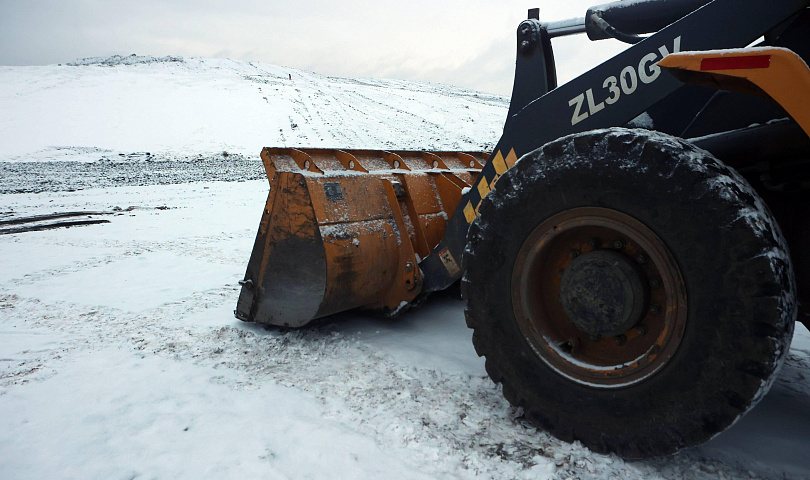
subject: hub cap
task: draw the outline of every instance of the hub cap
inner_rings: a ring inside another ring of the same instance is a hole
[[[638,271],[626,256],[616,252],[607,250],[594,250],[574,259],[564,271],[561,282],[559,300],[570,321],[576,328],[592,337],[616,336],[622,334],[638,323],[642,318],[647,302],[648,290],[643,283],[643,272]]]

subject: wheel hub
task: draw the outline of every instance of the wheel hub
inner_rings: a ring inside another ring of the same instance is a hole
[[[575,258],[564,271],[561,282],[559,299],[566,314],[576,328],[592,337],[601,337],[618,335],[628,330],[641,320],[647,303],[645,284],[636,268],[624,255],[608,250],[596,250]]]
[[[553,215],[534,228],[519,250],[512,272],[512,303],[518,327],[535,354],[558,374],[582,384],[602,388],[617,388],[631,385],[659,371],[672,358],[684,335],[687,315],[685,285],[678,265],[659,236],[643,223],[627,214],[603,207],[576,207]]]

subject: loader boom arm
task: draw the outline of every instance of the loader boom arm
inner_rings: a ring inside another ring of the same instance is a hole
[[[722,49],[745,47],[810,5],[809,0],[778,0],[767,2],[756,0],[714,0],[575,79],[546,93],[541,86],[536,99],[519,109],[511,108],[502,136],[477,180],[462,198],[448,222],[444,238],[420,264],[424,277],[424,292],[437,291],[448,287],[462,275],[447,259],[460,263],[465,245],[469,224],[476,218],[479,205],[503,172],[497,159],[518,158],[559,137],[585,131],[625,124],[683,86],[675,77],[663,74],[656,63],[669,54],[681,51]],[[515,90],[532,88],[532,79],[520,78],[520,54],[526,55],[525,47],[523,52],[519,51],[518,69],[515,80]],[[512,98],[531,98],[532,92],[515,91]],[[533,28],[541,30],[546,28],[536,20],[528,19]],[[539,78],[536,84],[547,85],[546,78]],[[542,48],[540,41],[529,48]]]

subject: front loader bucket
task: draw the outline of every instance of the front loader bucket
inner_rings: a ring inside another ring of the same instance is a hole
[[[415,298],[421,291],[422,275],[418,267],[419,260],[427,256],[443,237],[446,223],[462,196],[462,190],[473,183],[487,155],[482,153],[349,151],[317,149],[264,148],[262,159],[271,184],[235,313],[242,320],[291,327],[303,326],[312,320],[338,312],[359,308],[394,315]]]

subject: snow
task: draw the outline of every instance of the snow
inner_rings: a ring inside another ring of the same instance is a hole
[[[218,287],[224,278],[235,282],[239,280],[229,266],[207,260],[190,259],[183,255],[159,251],[149,252],[119,260],[107,260],[103,264],[57,277],[49,278],[20,287],[18,291],[23,296],[33,296],[51,302],[69,302],[78,297],[89,303],[136,312],[153,308],[179,297],[190,295],[197,291]],[[152,280],[157,273],[163,280],[159,283]]]
[[[297,390],[268,383],[251,390],[241,391],[232,388],[233,375],[210,367],[190,369],[170,360],[152,356],[134,356],[117,348],[103,348],[79,355],[52,380],[27,385],[7,394],[3,404],[2,428],[23,434],[2,440],[4,478],[201,478],[316,478],[324,472],[338,470],[349,479],[395,471],[403,478],[426,479],[430,477],[406,466],[402,459],[383,451],[370,439],[326,418],[324,405],[316,399]],[[133,389],[132,384],[150,387]]]
[[[7,194],[0,197],[0,209],[29,212],[58,208],[95,210],[108,205],[137,205],[129,214],[113,216],[110,224],[0,236],[0,252],[23,252],[38,260],[3,277],[0,286],[1,381],[0,386],[0,478],[81,477],[231,478],[245,475],[277,478],[711,478],[801,478],[810,472],[805,450],[810,391],[804,378],[810,366],[810,333],[798,326],[791,354],[770,394],[746,418],[710,443],[669,458],[629,463],[558,441],[524,423],[486,377],[482,360],[475,355],[459,300],[440,297],[399,319],[383,319],[346,312],[301,331],[267,330],[232,318],[239,285],[267,189],[264,180],[114,188],[32,194]],[[165,210],[147,209],[148,204],[172,207]],[[766,449],[760,445],[764,435],[772,439]]]
[[[72,160],[85,161],[112,159],[137,152],[156,158],[182,159],[199,156],[207,157],[227,152],[255,158],[264,146],[383,149],[418,149],[477,151],[490,150],[499,136],[509,101],[503,97],[434,84],[422,84],[391,80],[335,78],[273,65],[224,59],[127,57],[89,59],[62,66],[0,67],[0,104],[5,112],[15,113],[0,117],[0,131],[4,132],[0,161]]]
[[[400,318],[385,319],[354,313],[338,314],[300,330],[267,329],[233,319],[233,311],[267,193],[267,180],[234,175],[200,182],[199,168],[184,156],[212,158],[226,148],[257,162],[260,147],[280,140],[279,128],[291,142],[347,143],[360,148],[377,148],[391,141],[413,148],[471,146],[495,141],[506,105],[445,87],[372,80],[333,79],[277,67],[221,60],[137,61],[133,59],[71,67],[0,67],[0,104],[4,112],[0,160],[25,162],[0,198],[0,220],[69,211],[111,212],[103,224],[0,236],[0,478],[55,478],[484,479],[625,479],[810,478],[810,461],[805,454],[810,430],[810,332],[798,325],[788,358],[769,394],[732,428],[703,446],[661,459],[628,462],[560,441],[528,425],[487,378],[482,359],[475,355],[460,300],[440,295]],[[117,178],[116,162],[149,168],[150,162],[138,159],[97,162],[99,156],[148,151],[176,174],[171,180]],[[88,183],[52,182],[34,190],[43,168],[68,177],[66,164],[41,162],[60,159],[96,162],[101,188]],[[323,117],[299,118],[309,92],[321,91],[318,106],[330,105],[342,125],[325,126]],[[262,111],[244,99],[263,85],[278,86],[280,104]],[[347,104],[358,100],[371,115],[354,114]],[[476,121],[457,125],[467,107],[474,110]],[[37,122],[34,110],[47,107],[54,117]],[[211,97],[223,119],[201,107]],[[408,113],[374,114],[395,106]],[[434,102],[411,107],[407,97]],[[243,80],[252,74],[270,83]],[[286,86],[288,71],[298,83]],[[164,101],[169,114],[156,114]],[[165,127],[175,136],[154,134]],[[299,127],[290,131],[289,115]],[[192,110],[172,113],[180,105]]]

